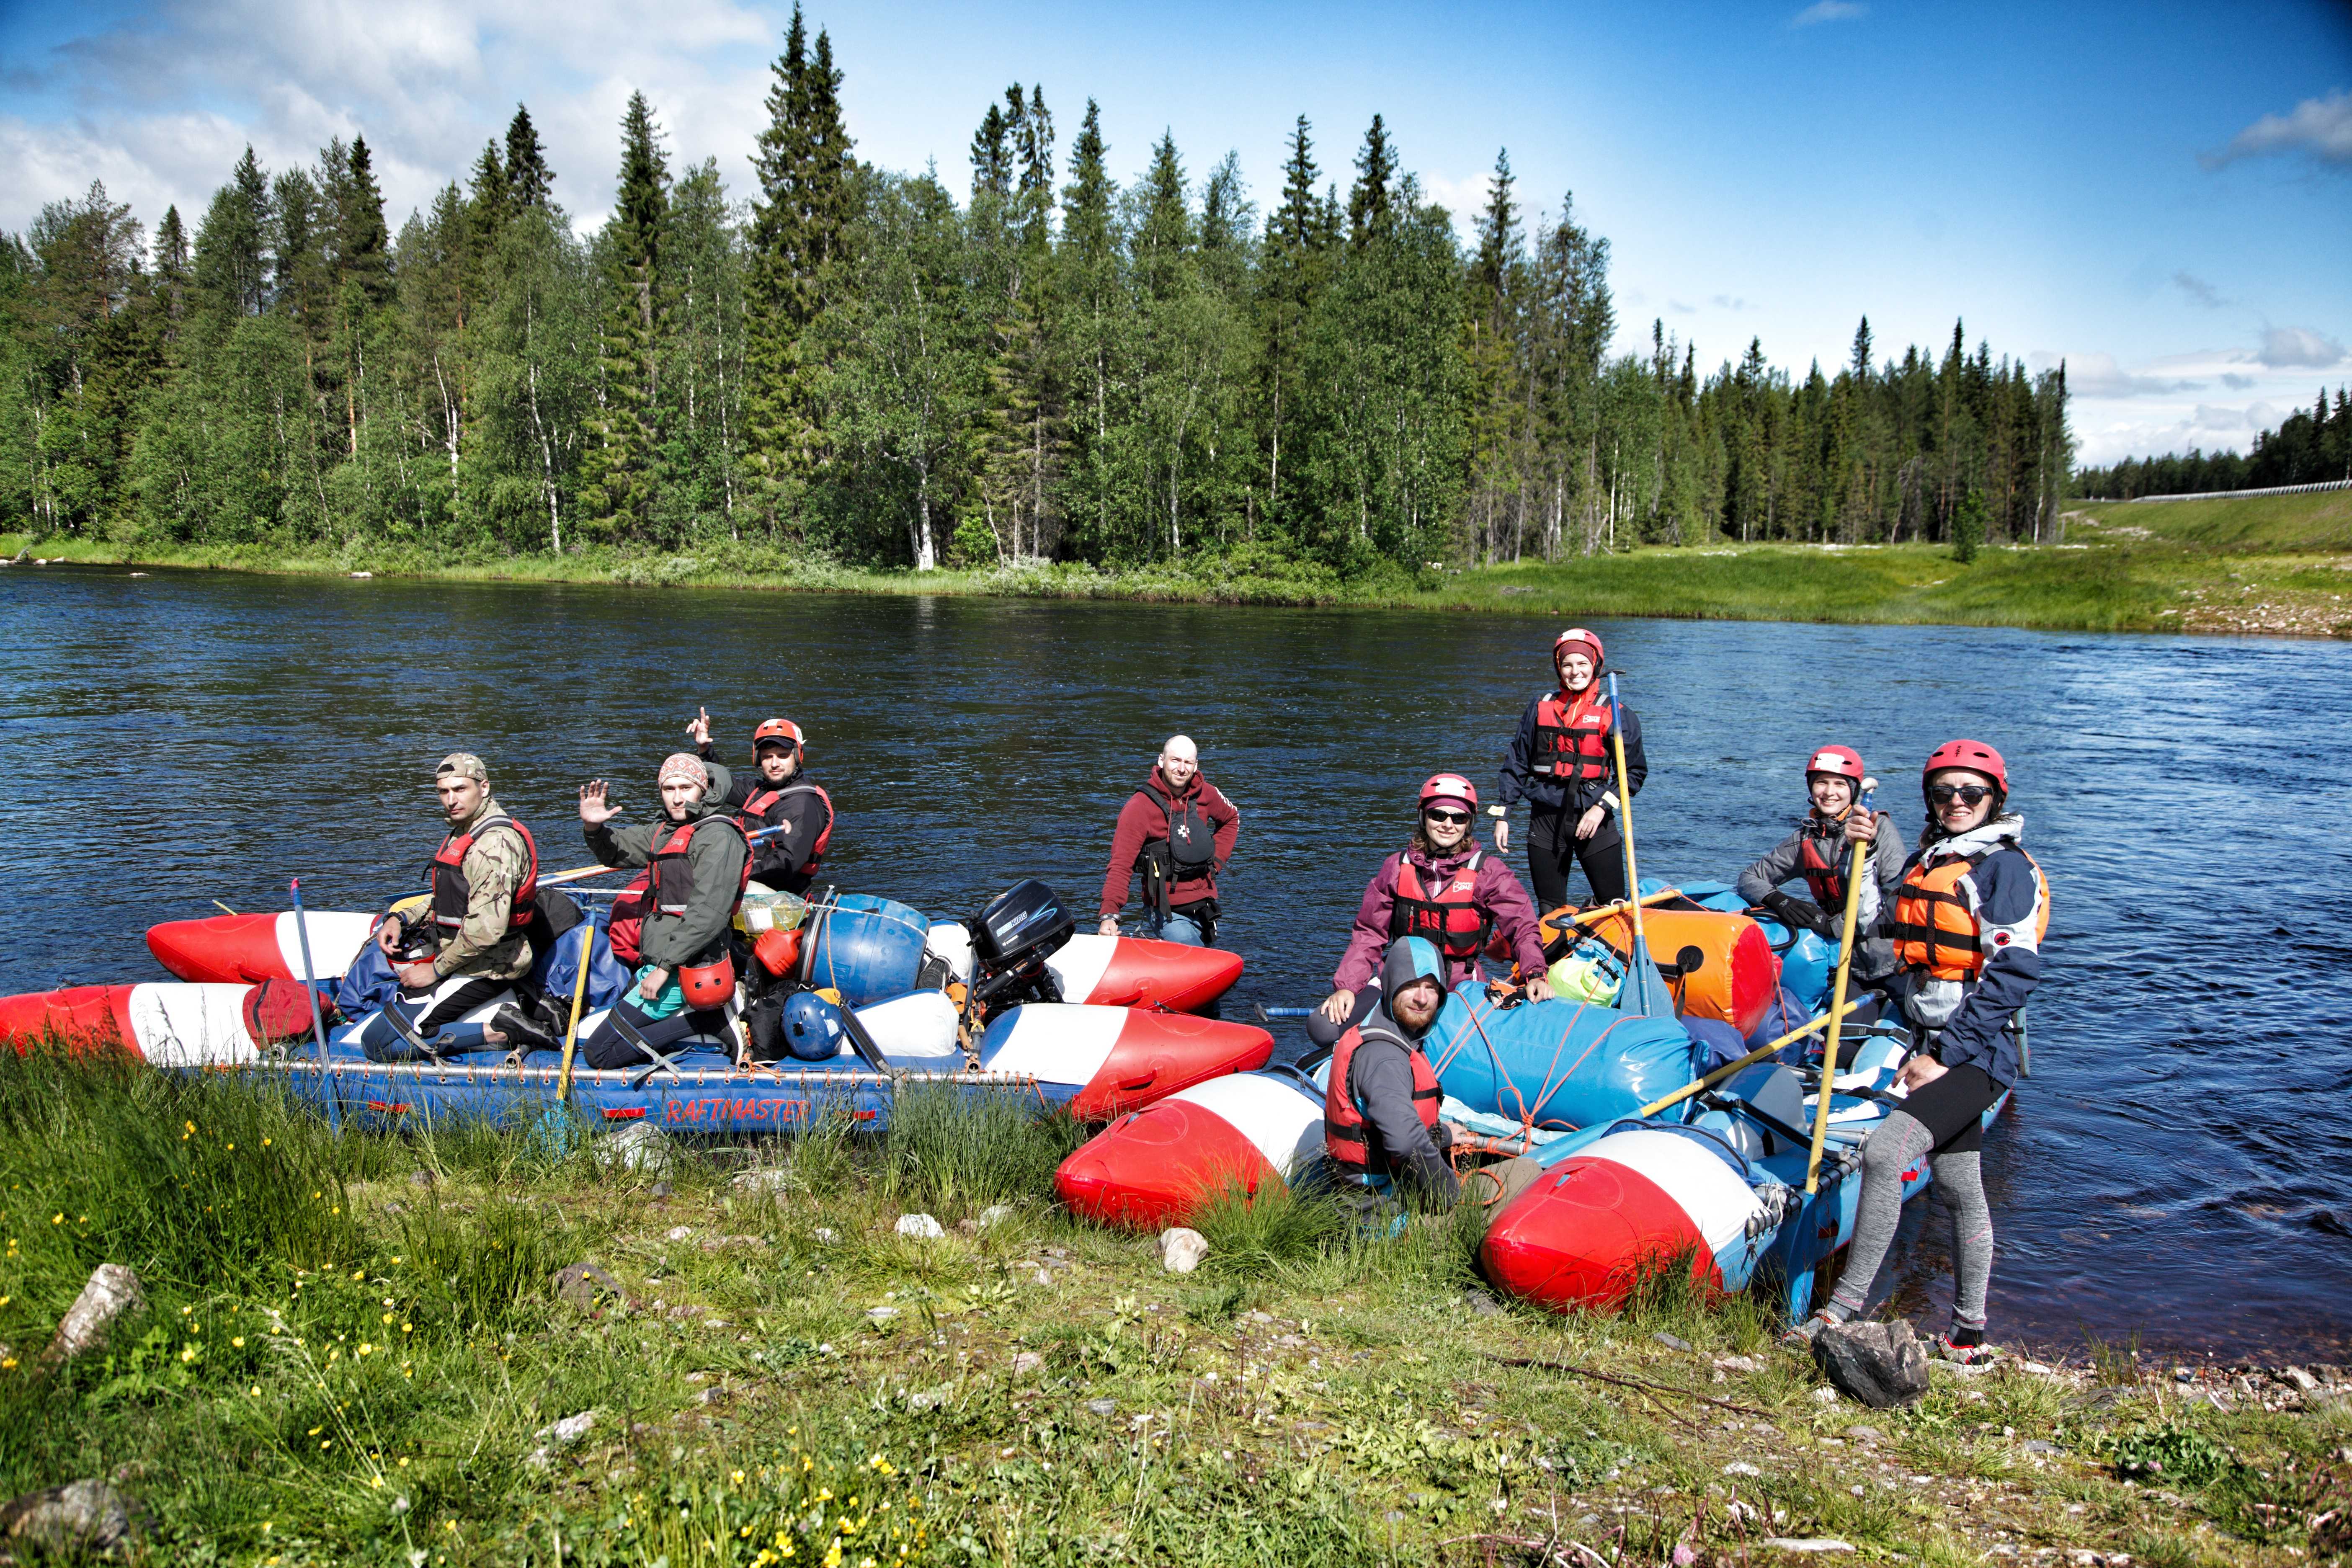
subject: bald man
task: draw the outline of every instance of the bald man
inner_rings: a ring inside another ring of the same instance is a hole
[[[1170,736],[1141,788],[1129,798],[1119,814],[1100,904],[1100,934],[1119,935],[1118,914],[1126,903],[1132,876],[1141,868],[1148,930],[1151,937],[1193,945],[1213,942],[1219,909],[1216,879],[1228,863],[1238,836],[1238,809],[1200,773],[1197,745],[1189,736]]]

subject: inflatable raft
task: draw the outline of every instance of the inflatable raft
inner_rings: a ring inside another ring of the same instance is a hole
[[[914,990],[926,957],[937,960],[943,976],[969,983],[971,973],[971,937],[961,923],[929,921],[907,906],[878,900],[860,908],[845,894],[840,903],[845,913],[825,921],[807,945],[811,973],[820,984],[831,984],[855,1005]],[[1213,1005],[1237,983],[1244,965],[1238,953],[1147,939],[1073,933],[1044,963],[1066,1002],[1160,1007],[1195,1013]],[[288,912],[225,915],[159,923],[147,931],[148,948],[167,973],[184,982],[249,984],[271,979],[299,981],[303,965],[295,916]],[[365,945],[378,917],[354,911],[319,911],[306,917],[316,982],[342,977]],[[913,939],[891,941],[900,929]]]
[[[785,1131],[835,1101],[867,1120],[883,1115],[897,1087],[935,1081],[976,1088],[1016,1088],[1090,1121],[1121,1114],[1193,1083],[1264,1066],[1273,1037],[1258,1026],[1158,1010],[1067,1004],[1013,1006],[992,1022],[971,1067],[958,1040],[956,1006],[937,991],[917,993],[856,1010],[882,1058],[879,1071],[845,1038],[835,1058],[738,1069],[719,1040],[688,1040],[667,1053],[670,1065],[574,1073],[575,1101],[609,1120],[646,1117],[667,1126]],[[197,982],[78,987],[0,999],[0,1037],[24,1047],[47,1037],[97,1047],[118,1045],[162,1068],[243,1069],[284,1081],[303,1099],[352,1114],[537,1116],[555,1096],[559,1058],[543,1052],[509,1067],[496,1050],[421,1063],[371,1062],[358,1041],[367,1017],[332,1029],[321,1064],[301,987]],[[498,997],[467,1015],[465,1022],[484,1023],[508,997]],[[604,1018],[601,1009],[583,1017],[583,1037]]]

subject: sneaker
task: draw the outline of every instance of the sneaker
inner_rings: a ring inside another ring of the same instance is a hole
[[[507,1043],[517,1052],[535,1050],[547,1051],[560,1050],[562,1044],[534,1019],[511,1005],[499,1007],[489,1021],[490,1026],[505,1036]]]
[[[1939,1334],[1932,1343],[1932,1353],[1940,1359],[1963,1366],[1982,1366],[1998,1359],[2004,1353],[1998,1347],[1982,1342],[1980,1330],[1968,1335],[1971,1342],[1963,1342],[1952,1332]]]

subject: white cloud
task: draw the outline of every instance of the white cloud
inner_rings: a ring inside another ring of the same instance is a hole
[[[2305,99],[2289,114],[2267,114],[2245,128],[2222,150],[2201,155],[2200,161],[2207,169],[2217,169],[2244,158],[2304,150],[2323,164],[2352,167],[2352,92],[2338,90],[2323,99]]]
[[[2330,368],[2341,363],[2347,355],[2342,344],[2312,329],[2301,327],[2266,329],[2257,358],[2263,364],[2275,368]]]
[[[1711,296],[1710,304],[1719,310],[1735,312],[1742,311],[1749,308],[1749,301],[1744,298],[1724,294]]]
[[[170,202],[193,224],[248,141],[271,170],[310,161],[331,137],[367,136],[394,226],[502,132],[517,100],[528,102],[559,177],[555,195],[576,216],[593,223],[609,205],[618,154],[618,122],[630,90],[644,89],[668,133],[675,167],[717,153],[731,187],[745,181],[744,158],[761,119],[767,64],[782,45],[777,23],[740,0],[669,0],[656,9],[621,0],[415,0],[400,5],[321,6],[291,0],[164,0],[152,10],[32,62],[15,62],[16,112],[0,118],[0,227],[20,228],[44,203],[80,192],[96,176],[152,225]],[[58,104],[55,119],[27,110],[37,96]]]
[[[2070,392],[2078,396],[2114,399],[2165,395],[2200,390],[2203,384],[2199,381],[2171,378],[2124,370],[2112,353],[2095,352],[2067,360],[2067,380]],[[2048,361],[2046,356],[2036,356],[2037,361]]]
[[[2253,437],[2308,401],[2309,367],[2268,365],[2253,349],[2226,348],[2163,357],[2126,368],[2105,353],[2072,355],[2066,360],[2073,421],[2084,465],[2103,466],[2121,459],[2198,449],[2209,452],[2249,449]],[[2248,395],[2243,401],[2209,401],[2212,385]],[[2051,369],[2058,361],[2046,352],[2029,355],[2029,363],[2037,371]]]
[[[1869,7],[1860,0],[1816,0],[1792,17],[1790,26],[1801,27],[1838,21],[1857,20],[1867,16]]]

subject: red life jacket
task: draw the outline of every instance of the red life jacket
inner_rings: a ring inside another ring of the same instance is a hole
[[[1607,700],[1599,695],[1598,683],[1573,702],[1559,690],[1538,701],[1536,718],[1534,755],[1530,763],[1532,772],[1571,781],[1603,781],[1612,776],[1609,742],[1612,715]]]
[[[468,833],[449,832],[428,865],[425,875],[432,890],[430,916],[434,927],[454,934],[464,924],[471,892],[462,864],[467,854],[482,833],[498,826],[509,827],[520,836],[527,850],[527,865],[524,878],[514,892],[508,921],[509,932],[525,929],[535,916],[539,862],[533,838],[524,824],[502,813],[483,818]]]
[[[1466,862],[1435,892],[1428,891],[1410,854],[1400,857],[1395,879],[1389,936],[1418,935],[1432,941],[1447,959],[1457,963],[1475,960],[1486,947],[1495,929],[1495,914],[1475,902],[1476,876],[1485,853],[1475,848]]]
[[[1820,839],[1809,830],[1801,835],[1801,873],[1816,904],[1825,911],[1842,910],[1846,898],[1846,881],[1843,868],[1830,861],[1823,854]]]
[[[1326,1146],[1328,1156],[1342,1165],[1359,1171],[1386,1173],[1386,1150],[1378,1151],[1377,1165],[1374,1159],[1377,1138],[1363,1117],[1351,1085],[1353,1056],[1365,1038],[1360,1026],[1349,1029],[1338,1041],[1328,1065],[1325,1107]],[[1406,1046],[1413,1080],[1412,1105],[1423,1125],[1433,1131],[1438,1124],[1442,1091],[1433,1068],[1423,1049]],[[1393,1041],[1397,1038],[1383,1030],[1380,1037]]]
[[[819,784],[797,778],[781,786],[760,784],[734,813],[737,824],[748,834],[779,825],[770,817],[785,798],[798,794],[814,794],[824,805],[824,822],[799,874],[812,879],[818,871],[834,826],[835,814],[829,795]]]
[[[742,829],[729,816],[708,816],[674,826],[667,838],[654,846],[646,868],[616,897],[607,928],[608,941],[615,957],[632,967],[642,963],[642,936],[645,921],[657,915],[683,916],[695,892],[692,871],[686,856],[696,829],[715,822],[740,834]],[[751,857],[748,846],[733,898],[738,903],[751,878]]]

